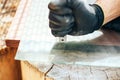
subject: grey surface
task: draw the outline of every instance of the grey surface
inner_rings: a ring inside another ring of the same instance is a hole
[[[39,0],[33,0],[35,1],[29,0],[28,3],[29,5],[24,13],[24,15],[28,15],[24,18],[25,23],[21,26],[24,26],[23,33],[17,53],[15,59],[19,60],[36,61],[42,64],[48,63],[61,64],[75,64],[86,65],[105,66],[120,67],[120,47],[118,46],[102,46],[89,43],[91,40],[103,35],[102,32],[98,31],[88,35],[76,37],[71,36],[67,36],[67,42],[63,43],[59,43],[55,37],[53,36],[52,35],[48,25],[48,9],[47,5],[49,1],[47,0],[43,0],[42,2]]]

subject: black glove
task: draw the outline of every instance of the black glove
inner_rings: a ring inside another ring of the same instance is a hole
[[[66,35],[67,34],[72,31],[72,27],[74,26],[74,20],[72,11],[68,6],[67,8],[67,4],[66,0],[54,0],[50,2],[48,6],[50,10],[49,15],[49,25],[51,29],[52,34],[57,37],[62,37]]]
[[[103,29],[108,29],[113,30],[119,32],[120,32],[120,17],[119,17],[115,19],[102,26]]]
[[[91,33],[96,30],[98,30],[101,26],[103,22],[104,16],[104,15],[101,8],[97,5],[96,4],[90,5],[84,2],[86,1],[82,0],[53,0],[55,1],[51,1],[48,6],[50,10],[49,17],[50,22],[49,24],[51,25],[49,25],[52,31],[52,34],[55,36],[59,36],[57,37],[68,35],[66,34],[73,35],[82,35],[86,34]]]

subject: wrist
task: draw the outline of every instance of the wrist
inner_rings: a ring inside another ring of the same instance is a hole
[[[104,13],[102,9],[99,5],[95,4],[92,4],[94,5],[90,5],[94,7],[97,19],[97,23],[95,27],[95,31],[96,30],[100,29],[104,22]]]

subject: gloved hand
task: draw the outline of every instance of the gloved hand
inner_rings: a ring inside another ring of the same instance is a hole
[[[72,11],[68,6],[67,8],[67,4],[66,0],[54,0],[50,2],[48,6],[50,10],[49,15],[49,25],[51,29],[52,34],[57,37],[62,37],[66,35],[67,34],[72,31],[72,28],[74,24],[74,20]]]
[[[49,21],[50,21],[49,25],[51,29],[53,35],[57,37],[64,36],[68,34],[71,35],[82,35],[86,34],[91,33],[94,31],[99,29],[103,23],[104,17],[103,11],[102,10],[99,6],[94,4],[92,5],[87,4],[85,1],[86,0],[54,0],[50,2],[48,6],[50,10],[49,17]]]

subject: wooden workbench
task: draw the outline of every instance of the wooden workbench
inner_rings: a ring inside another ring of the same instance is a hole
[[[102,67],[98,66],[100,67],[96,66],[98,67],[93,66],[89,66],[73,65],[62,65],[58,64],[50,65],[52,64],[46,65],[42,65],[38,63],[35,62],[21,61],[22,70],[23,72],[21,73],[23,73],[22,77],[23,75],[23,80],[34,80],[32,79],[39,80],[119,80],[120,78],[120,68],[106,67]]]
[[[15,55],[17,50],[17,48],[14,48],[10,47],[12,48],[8,47],[10,48],[7,47],[1,50],[0,51],[0,80],[21,80],[21,72],[20,61],[14,60]],[[2,53],[4,54],[1,54]]]
[[[119,52],[120,38],[119,33],[113,32],[115,31],[106,30],[98,31],[98,34],[89,35],[82,37],[74,37],[75,39],[72,43],[68,41],[66,44],[61,47],[61,44],[56,45],[53,47],[59,51],[53,50],[53,51],[55,56],[52,63],[47,63],[41,62],[41,60],[45,61],[49,61],[51,59],[43,56],[45,56],[40,50],[46,50],[50,51],[47,49],[51,47],[50,46],[46,44],[42,44],[43,45],[45,46],[41,47],[41,43],[45,40],[49,42],[50,41],[54,41],[52,42],[53,44],[55,39],[50,33],[50,31],[48,27],[48,21],[47,16],[48,12],[47,8],[48,0],[45,0],[41,2],[40,0],[33,0],[35,1],[29,0],[21,0],[21,2],[18,8],[18,10],[12,24],[8,34],[6,38],[6,43],[8,47],[18,47],[16,60],[17,59],[21,59],[22,79],[25,80],[119,80],[120,78],[120,65],[118,64],[120,55]],[[73,39],[73,37],[69,36],[71,37],[68,37],[69,40]],[[44,32],[46,36],[48,37],[44,37]],[[49,32],[46,34],[47,30]],[[95,36],[94,38],[91,36]],[[88,38],[90,39],[92,40],[88,40]],[[45,13],[41,13],[44,12],[45,10]],[[87,40],[84,42],[82,41]],[[88,60],[88,63],[84,63],[87,62]],[[112,37],[111,35],[112,32]]]

